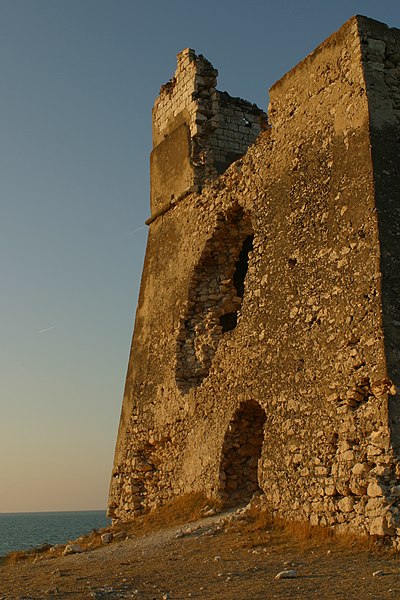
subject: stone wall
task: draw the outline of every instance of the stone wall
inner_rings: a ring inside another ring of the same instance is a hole
[[[399,156],[400,152],[400,38],[398,29],[390,29],[383,24],[362,19],[363,26],[361,41],[369,102],[371,129],[371,137],[376,197],[377,215],[379,220],[380,254],[380,266],[382,277],[382,296],[386,357],[389,375],[396,386],[400,386],[400,349],[399,345],[400,323],[400,293],[398,272],[400,274],[400,208],[399,204],[400,172]],[[390,426],[392,443],[399,449],[400,443],[400,409],[397,397],[389,397]]]
[[[219,92],[216,88],[218,71],[202,56],[197,56],[193,50],[187,48],[177,55],[177,69],[173,78],[166,84],[162,86],[153,108],[153,149],[151,157],[151,206],[153,214],[162,209],[164,205],[188,192],[196,190],[207,181],[212,179],[222,172],[235,160],[244,154],[260,133],[261,128],[266,127],[266,114],[255,105],[238,98],[233,98],[225,92]],[[184,151],[185,157],[180,150],[185,144],[185,140],[189,140],[189,145]]]
[[[270,89],[269,129],[259,134],[256,143],[221,175],[204,184],[201,193],[187,194],[151,222],[111,485],[109,512],[114,519],[126,520],[174,496],[199,490],[230,503],[246,500],[259,489],[267,505],[282,516],[357,532],[397,537],[400,491],[398,456],[399,421],[395,394],[398,375],[399,322],[399,262],[398,153],[398,51],[400,32],[363,17],[354,17]]]

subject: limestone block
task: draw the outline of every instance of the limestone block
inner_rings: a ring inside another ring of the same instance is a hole
[[[386,45],[385,41],[377,39],[369,38],[367,38],[367,52],[368,56],[370,54],[384,58],[386,49]]]
[[[365,507],[365,514],[369,516],[370,517],[378,516],[378,515],[383,513],[384,512],[385,504],[385,499],[382,497],[377,497],[369,499]]]
[[[362,463],[356,463],[352,468],[352,473],[355,475],[360,475],[364,473],[365,471],[365,465]]]
[[[379,516],[371,520],[369,527],[369,531],[370,535],[375,535],[381,537],[387,535],[392,535],[394,532],[394,528],[388,524],[386,517]]]
[[[400,485],[396,485],[390,488],[390,495],[394,497],[399,498],[400,496]]]
[[[335,486],[331,484],[332,485],[326,485],[325,488],[325,494],[328,496],[332,496],[336,495],[337,491]]]
[[[348,513],[352,511],[354,506],[354,499],[351,497],[344,497],[339,501],[337,505],[339,510],[344,513]]]
[[[85,551],[80,545],[76,544],[67,544],[63,552],[63,556],[67,556],[72,554],[81,553]]]

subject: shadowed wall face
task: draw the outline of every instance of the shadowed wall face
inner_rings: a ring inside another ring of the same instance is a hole
[[[362,49],[370,111],[371,125],[371,142],[379,228],[382,305],[385,347],[389,378],[398,386],[400,385],[400,208],[399,194],[400,184],[400,41],[399,30],[388,29],[385,25],[362,19]],[[400,405],[398,396],[389,396],[390,425],[392,442],[398,450],[400,446]]]
[[[258,483],[258,462],[260,458],[264,441],[264,424],[266,420],[266,414],[259,404],[253,401],[248,401],[241,404],[228,427],[224,440],[222,451],[220,473],[220,495],[227,505],[236,505],[250,500],[255,492],[260,491]]]

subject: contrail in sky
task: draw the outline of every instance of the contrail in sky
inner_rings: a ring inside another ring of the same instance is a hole
[[[39,334],[52,330],[59,326],[59,324],[57,324],[52,326],[38,331]]]
[[[140,227],[124,235],[128,236],[141,230],[147,227],[148,226],[144,225]]]

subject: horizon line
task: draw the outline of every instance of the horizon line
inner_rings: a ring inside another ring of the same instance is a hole
[[[107,508],[95,508],[93,509],[68,509],[46,510],[26,511],[22,510],[18,511],[0,511],[0,515],[6,515],[29,514],[41,514],[48,513],[83,512],[107,512]]]

